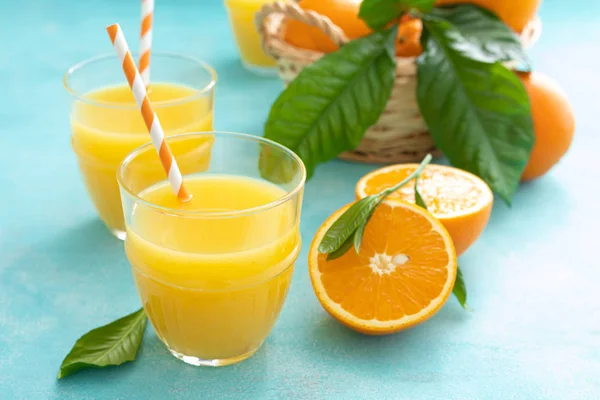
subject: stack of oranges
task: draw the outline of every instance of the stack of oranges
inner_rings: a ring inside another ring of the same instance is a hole
[[[535,143],[530,160],[522,176],[523,180],[535,179],[546,173],[556,164],[569,148],[575,128],[573,113],[564,93],[550,78],[542,74],[536,72],[531,74],[518,74],[530,98],[535,134]],[[350,40],[359,38],[369,34],[371,30],[358,16],[362,0],[300,0],[299,5],[302,9],[314,11],[331,19],[333,23],[341,28]],[[436,6],[466,3],[476,4],[493,12],[511,28],[516,32],[521,32],[527,23],[533,19],[542,0],[437,0]],[[327,53],[337,50],[337,46],[319,29],[294,20],[289,20],[285,26],[284,40],[296,47]],[[405,15],[400,24],[396,44],[396,56],[401,57],[417,57],[423,52],[420,42],[422,21]]]
[[[414,181],[390,196],[375,212],[364,233],[360,254],[351,250],[338,259],[330,260],[318,251],[319,244],[330,227],[349,206],[340,209],[325,221],[315,236],[309,252],[309,272],[316,295],[323,306],[331,315],[348,327],[367,334],[388,334],[408,328],[427,319],[437,312],[449,297],[457,275],[457,257],[473,244],[487,225],[492,209],[493,195],[486,183],[472,174],[450,167],[430,165],[425,168],[419,181],[421,194],[428,210],[415,206]],[[529,73],[516,72],[529,96],[535,137],[534,147],[521,179],[525,181],[540,177],[550,170],[569,149],[575,128],[573,112],[562,90],[548,77],[537,72]],[[358,16],[361,0],[299,0],[300,7],[327,16],[352,40],[368,35],[372,31]],[[493,12],[515,32],[521,32],[535,14],[542,0],[437,0],[436,6],[464,3],[476,4]],[[405,178],[418,167],[414,163],[381,168],[360,179],[356,187],[357,200],[378,193]],[[338,47],[318,29],[290,19],[286,24],[284,39],[295,47],[326,53],[335,51]],[[422,23],[418,18],[405,16],[400,22],[396,45],[396,56],[401,57],[418,57],[423,51],[420,42]]]

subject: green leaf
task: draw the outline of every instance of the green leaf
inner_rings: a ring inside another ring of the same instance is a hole
[[[367,129],[375,123],[384,109],[391,92],[395,77],[395,59],[394,40],[396,36],[397,26],[386,31],[374,33],[346,44],[336,51],[328,54],[305,68],[301,72],[280,95],[273,105],[265,129],[265,137],[282,144],[296,153],[303,160],[307,170],[307,177],[311,176],[317,164],[334,158],[344,151],[356,148],[362,139]]]
[[[344,255],[353,246],[355,234],[352,234],[338,249],[333,252],[329,253],[326,258],[328,262],[329,261],[336,259]]]
[[[426,211],[427,209],[427,208],[426,204],[423,199],[418,189],[418,182],[419,178],[417,177],[415,180],[414,188],[415,196],[415,202],[418,206],[424,208]]]
[[[381,192],[382,198],[380,201],[382,201],[394,192],[396,191],[412,180],[418,178],[426,166],[431,162],[432,158],[431,154],[427,154],[417,168],[400,182],[393,186],[386,189]]]
[[[375,29],[381,29],[385,27],[390,23],[400,18],[405,13],[412,9],[424,12],[428,12],[432,10],[435,0],[364,0],[361,4],[359,13],[359,17],[365,21],[370,28]]]
[[[135,312],[108,324],[90,331],[77,340],[74,346],[63,361],[58,374],[59,379],[77,372],[82,369],[103,367],[111,365],[117,365],[134,360],[141,342],[147,321],[143,308]]]
[[[328,230],[319,245],[318,249],[320,253],[328,254],[340,249],[343,245],[369,217],[378,204],[380,197],[379,195],[373,195],[364,198],[356,202],[341,215],[332,225]]]
[[[423,17],[424,25],[428,32],[424,44],[424,52],[418,59],[418,78],[417,97],[421,112],[436,144],[445,154],[453,165],[479,175],[497,193],[506,201],[510,201],[519,183],[521,174],[528,160],[534,142],[533,127],[528,96],[518,77],[498,62],[491,64],[473,60],[468,52],[469,47],[457,30],[447,21]]]
[[[354,244],[354,248],[357,254],[359,254],[363,236],[367,224],[370,219],[370,214],[369,217],[363,224],[358,227],[353,237]],[[380,203],[376,204],[379,205]]]
[[[463,41],[463,51],[468,53],[471,59],[489,63],[513,60],[528,66],[529,61],[518,35],[513,31],[493,13],[476,5],[464,4],[450,7],[435,8],[427,18],[438,18],[448,22],[461,34]]]
[[[393,186],[382,191],[378,194],[366,197],[356,202],[341,215],[327,231],[319,246],[319,252],[331,255],[333,252],[335,256],[328,256],[327,260],[338,258],[351,248],[354,242],[354,247],[357,254],[359,253],[365,228],[375,209],[392,193],[400,188],[413,179],[417,178],[425,167],[430,163],[432,156],[428,153],[419,166],[408,176],[400,182]]]
[[[465,310],[470,311],[470,308],[467,303],[467,294],[466,287],[463,276],[462,272],[457,265],[457,274],[453,289],[453,293],[461,305]]]

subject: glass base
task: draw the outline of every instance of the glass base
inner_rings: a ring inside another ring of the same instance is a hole
[[[277,77],[278,75],[278,69],[276,66],[272,67],[265,67],[253,65],[248,63],[244,60],[242,59],[241,61],[244,68],[257,75],[265,77]]]
[[[117,238],[123,241],[125,240],[126,236],[126,232],[123,230],[111,228],[108,228],[111,234]]]
[[[173,356],[179,359],[188,364],[195,366],[205,366],[216,367],[225,366],[237,363],[245,360],[249,358],[257,352],[258,348],[246,353],[239,356],[234,357],[225,359],[216,359],[206,360],[191,356],[187,356],[169,348],[168,349]]]

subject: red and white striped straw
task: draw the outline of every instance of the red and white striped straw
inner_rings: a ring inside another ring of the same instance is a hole
[[[142,17],[140,43],[140,55],[138,68],[146,88],[148,88],[150,81],[150,64],[152,41],[152,28],[154,5],[154,0],[142,0],[142,12],[141,19]]]
[[[136,102],[141,111],[142,117],[149,132],[154,146],[158,154],[171,186],[173,190],[181,201],[187,201],[191,199],[191,195],[184,188],[182,175],[179,169],[175,159],[165,139],[165,135],[159,120],[156,115],[148,98],[146,88],[143,82],[140,74],[131,55],[130,51],[119,24],[113,24],[106,28],[115,50],[122,64],[122,67]]]

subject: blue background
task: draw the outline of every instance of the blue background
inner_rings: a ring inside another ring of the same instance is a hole
[[[597,166],[600,137],[599,132],[600,2],[545,0],[541,12],[545,31],[532,53],[536,68],[556,78],[569,94],[575,110],[578,126],[572,150],[550,174],[519,189],[511,209],[497,200],[489,226],[480,240],[460,259],[474,312],[466,314],[452,298],[433,319],[408,331],[387,337],[364,337],[343,327],[327,315],[314,296],[307,272],[306,249],[317,228],[335,209],[352,200],[355,180],[376,167],[335,161],[321,167],[307,186],[302,226],[305,247],[298,261],[290,293],[278,323],[263,348],[254,357],[238,365],[217,369],[189,367],[171,356],[149,328],[136,362],[116,368],[87,371],[57,382],[57,368],[77,338],[90,329],[140,307],[121,242],[110,236],[97,218],[81,182],[70,146],[66,96],[60,80],[69,65],[97,54],[112,52],[103,27],[119,21],[130,39],[136,37],[139,27],[139,0],[65,1],[0,1],[0,305],[0,399],[273,398],[298,399],[600,399],[600,266],[598,225],[600,221],[600,171]],[[155,16],[154,49],[190,53],[212,63],[219,75],[216,104],[216,129],[260,134],[270,105],[283,87],[278,80],[255,77],[241,68],[221,0],[173,1],[159,0]]]

